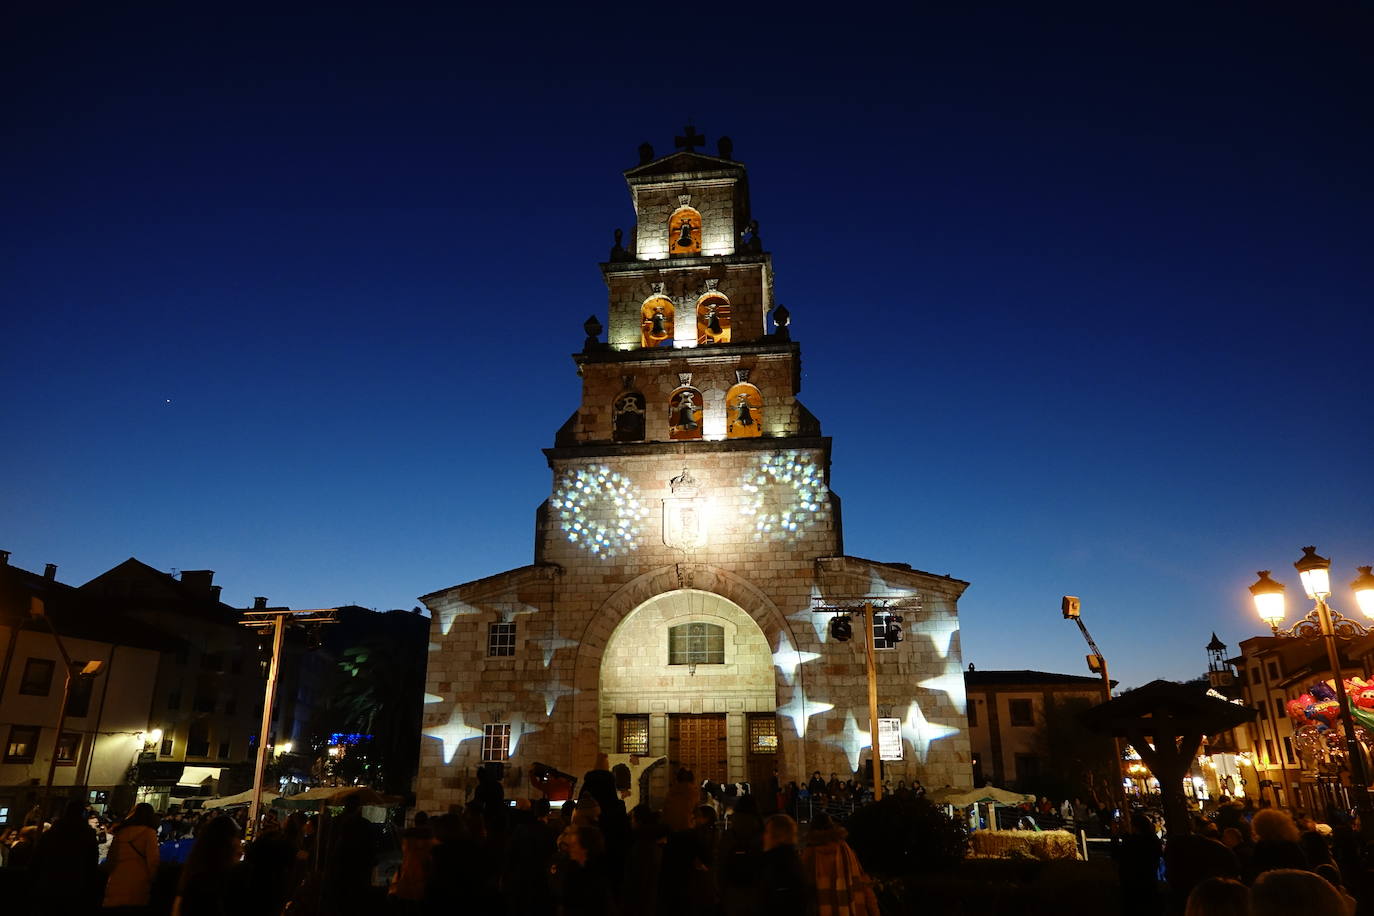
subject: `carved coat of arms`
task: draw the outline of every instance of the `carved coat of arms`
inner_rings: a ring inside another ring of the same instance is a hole
[[[691,549],[703,546],[707,543],[707,521],[705,509],[705,499],[699,496],[699,485],[688,469],[684,468],[682,474],[670,481],[671,496],[663,500],[664,508],[663,539],[666,546],[679,549]]]

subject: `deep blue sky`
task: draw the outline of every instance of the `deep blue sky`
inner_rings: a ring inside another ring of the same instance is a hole
[[[1124,685],[1197,673],[1212,629],[1232,644],[1258,632],[1245,590],[1257,568],[1272,567],[1297,591],[1291,565],[1307,542],[1334,556],[1341,603],[1356,563],[1374,563],[1369,357],[1372,342],[1370,16],[1347,5],[1197,7],[1144,19],[1119,4],[1016,13],[989,7],[806,21],[795,7],[695,5],[668,19],[622,4],[623,19],[521,7],[507,14],[327,7],[268,17],[234,5],[218,12],[26,3],[5,12],[2,272],[5,447],[0,453],[0,545],[31,570],[55,561],[64,580],[80,583],[132,554],[158,568],[215,568],[228,601],[411,607],[419,594],[530,561],[534,510],[551,484],[541,453],[578,401],[572,361],[586,315],[606,312],[597,263],[632,216],[621,174],[645,139],[664,152],[689,117],[710,139],[727,132],[750,169],[754,207],[806,360],[803,399],[835,440],[833,486],[843,498],[847,552],[971,580],[962,608],[964,657],[981,666],[1083,671],[1081,638],[1058,614],[1061,594],[1080,594],[1089,624]]]

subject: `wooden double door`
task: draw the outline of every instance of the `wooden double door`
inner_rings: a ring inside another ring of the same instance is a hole
[[[697,715],[681,714],[669,716],[669,780],[674,779],[677,771],[684,767],[692,771],[698,784],[707,779],[722,783],[729,780],[726,714],[703,714]]]

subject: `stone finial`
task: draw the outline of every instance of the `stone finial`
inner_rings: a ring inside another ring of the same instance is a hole
[[[643,165],[652,161],[654,157],[654,150],[652,144],[645,142],[638,146],[639,164]]]
[[[773,311],[773,317],[775,328],[775,334],[782,339],[789,339],[791,333],[788,329],[790,325],[790,312],[784,305],[777,305]]]
[[[722,136],[718,138],[717,144],[718,156],[723,159],[733,159],[733,142],[731,138],[727,136]]]
[[[599,344],[599,335],[602,333],[603,327],[595,315],[591,315],[584,323],[583,327],[587,337],[584,343],[584,349],[595,349]]]

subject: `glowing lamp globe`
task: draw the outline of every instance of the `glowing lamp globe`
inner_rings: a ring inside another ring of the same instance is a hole
[[[1317,555],[1313,546],[1303,547],[1304,556],[1293,564],[1298,571],[1307,597],[1313,599],[1325,598],[1330,595],[1330,585],[1329,572],[1331,563],[1329,559]]]
[[[1257,573],[1259,580],[1249,587],[1258,616],[1272,627],[1276,627],[1285,615],[1284,586],[1270,578],[1270,571],[1262,570]]]
[[[1357,567],[1360,574],[1351,584],[1358,606],[1365,616],[1374,619],[1374,575],[1371,571],[1374,567],[1368,566]]]

